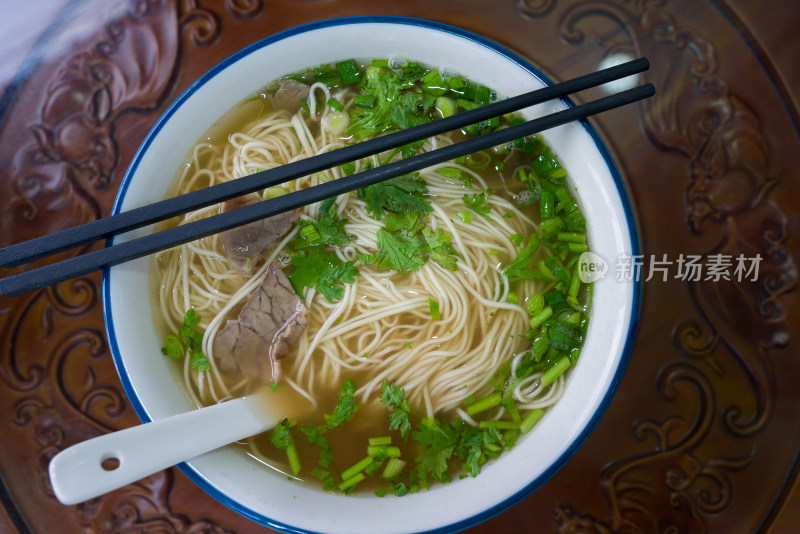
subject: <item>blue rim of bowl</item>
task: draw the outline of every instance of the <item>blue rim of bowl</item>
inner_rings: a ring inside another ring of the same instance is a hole
[[[233,63],[259,49],[292,36],[328,27],[369,23],[384,23],[417,26],[452,34],[479,44],[517,64],[547,85],[553,85],[552,81],[526,60],[497,43],[463,29],[439,22],[408,17],[374,15],[346,17],[317,21],[280,32],[250,45],[219,63],[187,88],[170,106],[155,124],[136,153],[123,179],[112,209],[112,214],[118,214],[133,175],[144,153],[160,130],[178,108],[199,88]],[[629,362],[639,318],[641,299],[641,281],[633,283],[632,308],[628,332],[619,363],[609,387],[593,415],[577,438],[569,445],[562,455],[541,474],[522,489],[496,505],[455,523],[425,531],[418,534],[442,534],[460,531],[483,522],[510,508],[531,494],[555,474],[577,452],[600,421],[616,392]],[[103,312],[112,357],[125,392],[139,418],[144,422],[152,421],[136,394],[120,356],[110,309],[109,269],[105,268],[102,275]],[[177,466],[196,484],[218,501],[240,514],[260,524],[283,532],[295,534],[323,534],[318,532],[298,528],[271,519],[240,504],[214,488],[201,474],[184,462]],[[633,257],[640,253],[637,227],[629,196],[616,166],[607,148],[596,131],[586,119],[581,124],[591,137],[609,169],[621,200],[629,232]],[[574,108],[574,103],[568,98],[562,98],[565,105]],[[106,241],[106,247],[114,242],[111,238]]]

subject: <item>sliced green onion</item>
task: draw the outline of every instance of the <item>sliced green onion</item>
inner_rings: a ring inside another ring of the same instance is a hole
[[[520,430],[522,433],[526,433],[531,430],[536,423],[541,419],[544,414],[544,411],[540,409],[534,409],[525,417],[520,425]]]
[[[482,85],[476,85],[474,91],[474,100],[483,105],[490,103],[492,99],[492,94],[491,90],[487,87]]]
[[[573,274],[572,279],[567,292],[568,297],[575,299],[579,291],[581,283],[581,280],[579,275],[581,264],[577,262],[575,270]]]
[[[544,309],[545,305],[545,300],[543,294],[539,293],[530,298],[528,302],[528,311],[530,316],[535,316]]]
[[[570,282],[570,277],[568,273],[560,263],[555,256],[550,256],[544,259],[544,263],[556,277],[560,280],[567,286]]]
[[[479,104],[469,100],[459,98],[456,102],[458,106],[466,110],[470,110],[479,107]]]
[[[398,446],[376,445],[370,445],[367,452],[370,457],[383,458],[396,458],[401,456],[401,451]]]
[[[333,98],[329,98],[327,102],[327,105],[332,108],[338,111],[342,111],[345,107],[339,102]]]
[[[392,440],[391,436],[383,436],[381,437],[377,437],[369,438],[369,445],[377,446],[378,445],[390,445]]]
[[[442,79],[440,74],[435,70],[431,70],[422,77],[422,83],[421,87],[423,91],[436,97],[440,96],[447,92],[448,88]]]
[[[288,194],[289,191],[284,188],[280,186],[275,186],[267,189],[265,195],[266,199],[270,199],[275,198]]]
[[[487,397],[477,400],[469,405],[467,408],[468,415],[472,416],[495,407],[499,405],[502,400],[502,396],[500,392],[495,392]]]
[[[374,461],[374,457],[368,456],[358,462],[349,468],[342,472],[341,476],[344,481],[346,481],[351,478],[360,473],[370,465]]]
[[[550,291],[547,293],[545,293],[545,300],[550,307],[552,308],[554,313],[560,312],[562,310],[568,307],[568,305],[563,296],[560,292],[556,291]]]
[[[579,254],[588,251],[588,247],[584,244],[574,243],[568,243],[568,250],[573,253]]]
[[[542,191],[541,195],[540,206],[541,217],[543,220],[552,218],[554,215],[554,209],[555,197],[553,192],[549,191]]]
[[[571,366],[569,358],[565,356],[556,362],[557,363],[544,372],[541,378],[542,384],[544,386],[548,386],[565,371]]]
[[[436,110],[442,118],[445,118],[452,115],[456,113],[457,109],[457,105],[455,100],[451,98],[444,96],[438,96],[435,101],[434,106]]]
[[[557,240],[566,242],[573,243],[585,244],[586,240],[585,238],[585,234],[576,232],[559,232],[556,236]]]
[[[541,361],[544,356],[550,348],[549,339],[544,333],[542,335],[538,336],[533,340],[532,345],[534,357],[535,362]]]
[[[531,318],[529,322],[531,329],[535,329],[539,326],[552,315],[553,311],[551,307],[547,306],[548,307],[543,308],[541,312]]]
[[[366,478],[363,473],[359,473],[347,479],[346,479],[340,484],[338,486],[339,490],[344,491],[351,488]]]
[[[357,65],[353,59],[340,62],[337,62],[335,65],[343,83],[346,84],[357,83],[360,79],[360,74]]]
[[[474,170],[479,170],[487,168],[491,160],[490,156],[486,152],[482,151],[478,151],[467,156],[465,163],[468,167]]]
[[[500,430],[514,430],[520,428],[520,423],[512,421],[494,420],[490,421],[479,421],[479,428],[494,428]]]
[[[322,123],[327,131],[336,134],[341,134],[346,131],[350,124],[350,114],[346,112],[334,109],[323,117]]]
[[[372,59],[371,64],[372,62],[372,66],[377,67],[389,67],[389,63],[388,59]]]
[[[518,437],[520,432],[517,430],[508,430],[502,434],[501,441],[507,450],[511,450],[514,446]]]
[[[355,105],[362,107],[371,108],[375,106],[377,102],[376,96],[372,95],[359,95],[355,97],[353,101]]]
[[[301,228],[300,233],[301,237],[309,243],[313,245],[314,244],[322,243],[322,237],[316,227],[312,224],[306,224]]]
[[[452,89],[460,89],[464,87],[465,83],[463,79],[459,77],[452,77],[454,78],[449,78],[447,82],[449,87]]]
[[[461,170],[448,167],[442,167],[437,169],[437,173],[445,177],[455,179],[462,179],[462,175]]]
[[[401,473],[405,466],[406,462],[398,458],[390,458],[387,463],[382,473],[382,477],[389,479],[397,477]]]
[[[538,229],[539,233],[542,237],[550,237],[558,232],[562,229],[564,225],[562,219],[559,217],[553,217],[542,220],[540,224]],[[545,192],[541,193],[544,195]]]

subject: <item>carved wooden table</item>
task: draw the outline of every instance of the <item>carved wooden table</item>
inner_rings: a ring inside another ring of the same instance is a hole
[[[494,39],[532,61],[556,81],[592,70],[606,57],[619,52],[650,57],[653,67],[646,77],[657,85],[658,95],[641,106],[614,112],[594,121],[616,159],[634,204],[644,249],[643,277],[656,265],[669,265],[646,282],[636,347],[620,390],[599,426],[571,461],[538,491],[512,509],[468,532],[795,532],[800,524],[800,408],[797,287],[800,138],[798,40],[792,36],[800,20],[800,4],[783,0],[443,0],[369,1],[329,0],[44,0],[35,2],[3,2],[0,11],[0,92],[0,246],[107,215],[121,179],[139,143],[167,105],[203,72],[238,49],[265,36],[312,20],[354,14],[393,14],[428,18],[454,24]],[[145,532],[265,532],[207,496],[173,468],[91,502],[69,507],[59,505],[48,488],[47,463],[57,451],[81,440],[139,422],[123,395],[108,349],[99,300],[99,274],[12,299],[0,298],[0,531],[14,533]],[[679,257],[732,258],[762,256],[758,276],[737,281],[731,266],[730,280],[676,277]]]

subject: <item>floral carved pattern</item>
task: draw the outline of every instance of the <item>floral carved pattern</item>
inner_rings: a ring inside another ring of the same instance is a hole
[[[131,116],[154,120],[152,113],[160,108],[176,86],[182,38],[197,46],[210,47],[219,38],[223,16],[190,0],[132,0],[126,5],[110,8],[100,34],[88,36],[49,69],[45,83],[35,89],[41,97],[24,130],[11,137],[7,128],[2,146],[8,164],[0,165],[0,246],[97,219],[108,209],[123,169],[117,135],[128,130]],[[99,294],[99,277],[94,274],[12,299],[0,297],[0,385],[4,390],[1,399],[17,438],[25,436],[30,465],[24,466],[43,495],[53,496],[47,470],[50,459],[65,447],[135,421],[114,373],[102,323]],[[73,508],[75,528],[93,532],[129,532],[230,533],[209,519],[192,519],[172,510],[169,495],[174,486],[175,469],[170,469]],[[208,3],[240,20],[255,18],[263,12],[263,0],[226,0],[224,4]]]
[[[109,189],[119,161],[119,153],[114,131],[117,119],[125,113],[149,111],[156,108],[169,82],[169,78],[176,61],[177,40],[176,36],[177,20],[167,0],[140,0],[132,3],[127,13],[107,24],[105,37],[61,63],[48,85],[37,121],[30,126],[32,141],[17,151],[10,172],[15,193],[2,200],[3,223],[0,243],[5,244],[36,237],[44,220],[50,228],[70,227],[102,217],[102,210],[95,193]]]
[[[622,52],[650,57],[653,68],[646,76],[658,86],[658,96],[639,110],[642,129],[662,161],[679,161],[682,171],[670,176],[680,182],[663,187],[686,207],[678,222],[700,245],[699,254],[763,255],[759,281],[739,284],[694,282],[684,285],[686,304],[676,319],[665,323],[671,343],[657,347],[666,359],[635,369],[647,382],[636,397],[642,404],[603,421],[591,439],[617,424],[622,430],[607,447],[591,445],[528,502],[473,530],[488,533],[507,520],[510,531],[539,532],[549,518],[559,532],[581,533],[710,530],[718,518],[737,517],[736,498],[746,494],[740,482],[772,448],[754,442],[774,433],[780,409],[774,394],[780,383],[783,348],[790,340],[787,303],[798,278],[787,237],[788,199],[774,192],[788,182],[773,162],[795,144],[768,143],[771,107],[744,93],[732,73],[745,72],[719,35],[718,16],[689,17],[721,1],[659,0],[563,0],[463,1],[453,10],[453,2],[368,2],[229,0],[127,0],[108,21],[97,16],[91,28],[102,30],[56,50],[55,60],[36,68],[19,101],[9,104],[23,119],[12,121],[4,109],[0,128],[0,246],[100,217],[109,208],[131,150],[176,91],[217,61],[253,39],[291,24],[348,14],[388,12],[451,22],[488,36],[534,59],[561,50],[540,63],[556,74],[582,61],[583,46],[607,55]],[[10,511],[18,498],[20,524],[37,532],[229,532],[213,519],[251,531],[246,519],[216,512],[219,507],[172,468],[100,498],[74,507],[62,507],[50,498],[46,468],[52,456],[70,444],[137,421],[118,385],[104,336],[99,299],[99,277],[90,276],[15,299],[0,299],[0,413],[5,414],[4,441],[15,456],[1,455],[0,501]],[[585,469],[585,458],[618,459],[589,480],[600,480],[600,493],[588,483],[551,501],[544,499],[573,472]],[[111,5],[103,0],[66,1],[70,5]],[[55,529],[40,528],[42,515],[54,516]],[[625,154],[624,169],[647,156]],[[747,387],[726,388],[734,374]],[[661,199],[641,198],[640,210]],[[745,392],[741,397],[725,396],[725,389]],[[651,315],[641,326],[655,323]]]
[[[179,0],[181,4],[180,9],[180,25],[190,34],[192,42],[197,46],[203,47],[213,45],[220,36],[221,26],[219,15],[212,10],[202,6],[202,0]],[[224,4],[227,11],[237,18],[242,19],[249,19],[259,16],[263,10],[263,0],[225,0]],[[207,3],[213,5],[212,1]]]
[[[666,1],[632,0],[615,3],[607,1],[580,2],[566,9],[558,22],[562,40],[577,46],[587,39],[581,27],[590,17],[610,21],[613,30],[592,32],[592,43],[599,45],[607,56],[619,53],[647,57],[660,67],[644,75],[657,86],[657,96],[641,104],[641,122],[648,139],[657,150],[682,157],[686,160],[685,221],[691,232],[699,236],[712,224],[718,239],[702,256],[762,257],[758,278],[687,281],[687,289],[703,320],[688,319],[675,326],[672,342],[679,353],[687,358],[663,368],[658,380],[661,397],[669,403],[683,394],[677,384],[692,385],[699,397],[694,423],[687,423],[681,414],[658,419],[643,418],[632,425],[636,440],[652,444],[643,454],[614,461],[603,470],[599,484],[611,517],[608,522],[577,512],[570,504],[557,505],[554,519],[561,532],[677,532],[678,526],[690,532],[704,532],[706,515],[720,512],[730,504],[733,489],[728,473],[745,468],[752,461],[753,450],[736,450],[728,457],[704,458],[700,452],[713,424],[740,438],[755,437],[768,423],[773,412],[774,383],[769,351],[786,345],[789,340],[786,311],[782,299],[797,286],[797,266],[786,248],[787,218],[768,194],[780,179],[769,174],[769,147],[756,111],[721,77],[716,48],[700,34],[685,28],[665,9]],[[752,398],[719,407],[721,416],[716,420],[716,381],[724,375],[720,358],[733,362],[746,375]],[[715,379],[708,379],[701,369],[711,369]]]
[[[77,506],[77,513],[80,524],[90,531],[99,533],[112,532],[116,534],[161,533],[188,534],[230,534],[234,532],[205,519],[192,520],[181,514],[174,513],[168,506],[169,496],[174,480],[174,470],[167,470],[156,474],[136,482],[108,496],[113,498],[101,498],[92,500]]]
[[[551,12],[555,5],[555,0],[517,0],[516,4],[519,11],[523,16],[530,18],[539,18],[547,16]]]

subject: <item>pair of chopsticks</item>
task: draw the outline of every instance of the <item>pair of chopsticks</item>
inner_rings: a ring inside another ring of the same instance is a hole
[[[645,71],[650,67],[647,58],[640,58],[626,63],[408,129],[375,138],[292,163],[114,215],[109,217],[0,249],[0,267],[14,267],[66,250],[161,221],[190,211],[221,202],[423,139],[603,84]],[[647,84],[452,145],[309,188],[145,236],[4,278],[0,282],[0,294],[10,297],[45,287],[258,220],[369,186],[382,181],[463,156],[650,97],[656,92],[652,84]]]

